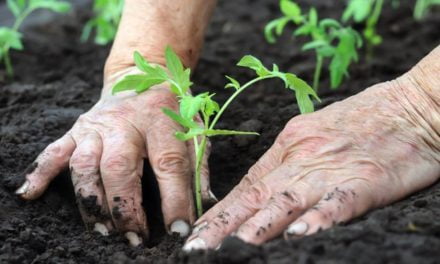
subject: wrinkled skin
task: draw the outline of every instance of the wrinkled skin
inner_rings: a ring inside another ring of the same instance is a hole
[[[260,244],[283,233],[286,238],[309,235],[337,224],[348,221],[374,208],[386,205],[439,180],[440,162],[440,110],[438,98],[420,89],[418,80],[408,74],[395,81],[378,84],[357,95],[313,113],[296,117],[289,121],[272,146],[249,171],[238,185],[220,202],[197,221],[192,235],[184,246],[185,250],[212,248],[218,247],[226,236],[234,235],[247,242]],[[430,88],[440,89],[440,81]],[[419,71],[416,76],[424,76]]]
[[[26,176],[28,187],[20,189],[18,193],[25,199],[35,199],[42,194],[50,182],[62,169],[69,166],[79,208],[84,221],[91,229],[98,222],[109,230],[116,229],[122,232],[133,232],[148,236],[147,220],[142,205],[141,179],[144,159],[148,159],[158,180],[160,190],[165,223],[167,228],[178,219],[190,223],[194,222],[194,209],[191,186],[194,160],[193,145],[179,141],[174,137],[174,132],[183,129],[161,112],[161,108],[166,107],[177,110],[177,98],[170,91],[167,85],[157,86],[145,93],[138,95],[131,92],[110,96],[110,89],[114,82],[109,82],[105,88],[100,101],[86,113],[81,115],[70,131],[61,138],[48,146],[36,160],[37,168]],[[209,200],[209,192],[207,163],[205,159],[203,173],[203,197]],[[122,75],[129,74],[135,70],[125,71]]]

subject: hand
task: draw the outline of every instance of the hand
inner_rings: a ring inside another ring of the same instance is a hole
[[[285,237],[309,235],[337,224],[348,221],[374,208],[386,205],[433,183],[439,179],[440,159],[439,127],[430,121],[439,120],[440,110],[433,97],[428,96],[418,87],[412,87],[418,82],[404,77],[396,81],[379,84],[359,94],[314,113],[293,118],[286,126],[273,145],[249,171],[238,185],[219,203],[198,220],[192,234],[185,245],[184,250],[212,248],[218,247],[226,236],[233,235],[249,243],[260,244],[283,233]]]
[[[136,234],[140,234],[145,238],[148,234],[147,220],[142,204],[141,180],[144,158],[148,158],[158,181],[161,197],[164,220],[167,230],[186,236],[189,232],[189,224],[195,221],[192,188],[192,176],[194,160],[193,145],[176,139],[173,132],[182,128],[161,112],[163,107],[178,109],[177,100],[166,85],[157,86],[140,95],[128,92],[112,96],[110,92],[115,81],[107,81],[101,99],[86,113],[80,116],[70,131],[46,148],[36,159],[33,170],[26,175],[26,182],[15,192],[27,200],[36,199],[44,192],[54,177],[68,165],[71,170],[71,176],[81,216],[88,227],[106,234],[113,228],[126,234],[132,244],[139,244],[140,240]],[[209,189],[207,160],[205,160],[202,176],[203,198],[209,199]],[[136,70],[130,69],[119,75],[132,74]]]

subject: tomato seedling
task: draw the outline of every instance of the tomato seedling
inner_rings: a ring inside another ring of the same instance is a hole
[[[192,140],[195,147],[196,162],[195,160],[194,187],[197,213],[199,217],[203,213],[201,194],[201,167],[203,158],[205,154],[208,137],[224,135],[259,135],[254,132],[230,130],[216,129],[215,126],[226,109],[239,94],[259,81],[275,78],[281,79],[287,88],[295,92],[296,97],[301,113],[313,112],[314,108],[312,98],[320,101],[314,90],[304,81],[292,73],[281,72],[275,64],[271,71],[263,65],[261,61],[250,55],[244,56],[236,65],[254,70],[257,76],[243,85],[233,78],[226,75],[228,82],[224,88],[234,88],[234,92],[221,107],[213,98],[215,94],[207,92],[193,96],[188,90],[193,84],[190,79],[190,69],[185,69],[179,58],[169,46],[165,53],[167,71],[159,65],[153,65],[146,61],[138,52],[134,52],[134,61],[137,67],[142,73],[126,76],[113,87],[113,93],[129,90],[133,90],[139,93],[145,92],[152,86],[167,82],[170,86],[171,91],[176,95],[179,101],[179,112],[166,108],[162,111],[170,118],[181,125],[184,130],[175,132],[176,138],[183,141]],[[200,114],[203,123],[196,122],[195,117]]]
[[[18,30],[27,16],[37,9],[46,9],[60,13],[67,13],[70,9],[70,4],[66,2],[55,0],[7,0],[7,6],[16,19],[12,27],[0,27],[0,65],[2,62],[5,66],[7,75],[12,78],[13,74],[13,68],[9,53],[11,49],[18,50],[23,50],[22,35]]]
[[[316,65],[313,80],[313,89],[318,92],[320,78],[325,57],[329,58],[330,62],[328,67],[330,72],[331,88],[336,89],[342,84],[343,77],[348,75],[348,70],[351,63],[358,60],[358,55],[357,50],[362,47],[362,41],[359,33],[350,27],[344,27],[337,21],[333,19],[325,19],[319,20],[317,11],[312,7],[307,14],[303,14],[301,8],[294,2],[290,0],[280,0],[280,8],[283,16],[268,23],[265,28],[265,36],[269,43],[274,43],[276,40],[275,36],[280,36],[288,23],[293,23],[299,27],[294,32],[294,36],[308,36],[311,40],[302,46],[302,51],[314,50],[316,55]]]
[[[365,23],[365,28],[363,34],[367,44],[367,56],[371,56],[373,51],[373,47],[382,44],[382,38],[379,34],[378,36],[376,28],[378,22],[381,15],[384,0],[350,0],[342,16],[342,21],[346,22],[352,19],[357,23]]]
[[[115,37],[118,25],[120,21],[121,16],[124,4],[124,0],[95,0],[94,3],[93,9],[95,16],[88,21],[84,27],[80,40],[84,42],[88,40],[93,30],[97,31],[94,38],[94,42],[99,45],[105,45],[112,41]]]
[[[414,17],[415,19],[420,21],[421,20],[425,17],[431,7],[435,5],[440,5],[440,0],[417,0],[414,9]]]

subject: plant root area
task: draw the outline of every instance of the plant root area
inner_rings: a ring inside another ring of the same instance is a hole
[[[280,237],[259,247],[252,246],[233,239],[228,239],[221,250],[185,254],[180,250],[184,240],[165,232],[161,221],[157,190],[150,169],[146,166],[143,182],[145,205],[150,223],[151,239],[141,247],[131,248],[122,235],[115,234],[105,237],[87,229],[82,222],[77,208],[68,170],[60,174],[41,198],[31,202],[22,201],[14,195],[14,190],[22,183],[24,174],[38,154],[50,143],[68,131],[80,114],[86,111],[98,100],[102,83],[102,70],[109,48],[78,42],[81,29],[90,14],[90,7],[79,6],[69,15],[29,24],[25,29],[25,51],[11,54],[17,72],[14,81],[0,81],[0,263],[305,263],[440,263],[440,183],[436,184],[401,201],[369,213],[355,220],[308,237],[287,241]],[[237,1],[220,1],[209,28],[204,49],[194,77],[196,93],[208,90],[215,92],[218,101],[224,101],[231,91],[223,89],[226,74],[245,81],[253,77],[253,72],[235,67],[236,62],[245,54],[252,54],[262,59],[266,65],[277,63],[282,70],[292,72],[311,82],[315,60],[313,52],[301,52],[302,39],[292,39],[291,34],[286,32],[275,45],[268,44],[263,37],[264,24],[280,15],[277,1],[257,0]],[[223,117],[219,126],[234,129],[258,131],[261,137],[232,137],[214,138],[210,163],[213,191],[220,198],[225,196],[253,164],[270,146],[287,121],[299,112],[293,96],[279,81],[259,83],[239,97]],[[413,1],[400,1],[400,7],[394,8],[387,4],[377,29],[385,41],[375,49],[373,57],[368,61],[362,54],[359,63],[352,66],[349,79],[336,92],[329,89],[328,73],[324,71],[320,94],[322,99],[319,108],[353,95],[373,84],[395,78],[408,70],[440,43],[440,10],[436,10],[422,22],[416,22],[412,17]],[[321,17],[340,18],[343,8],[343,0],[310,1],[299,1],[306,11],[312,5],[317,7]],[[5,1],[0,1],[0,13],[5,13]],[[354,25],[360,31],[363,25]]]

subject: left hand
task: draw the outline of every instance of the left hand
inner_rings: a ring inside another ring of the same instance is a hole
[[[440,166],[439,144],[435,139],[438,133],[426,117],[435,116],[434,120],[440,116],[439,109],[427,107],[425,103],[432,100],[419,87],[411,88],[414,82],[401,80],[379,84],[359,94],[314,113],[293,118],[277,138],[274,144],[250,170],[240,183],[219,203],[197,221],[193,232],[183,250],[217,248],[225,237],[232,234],[249,243],[260,244],[284,232],[287,237],[309,235],[360,215],[371,209],[386,205],[433,183],[439,178]]]

